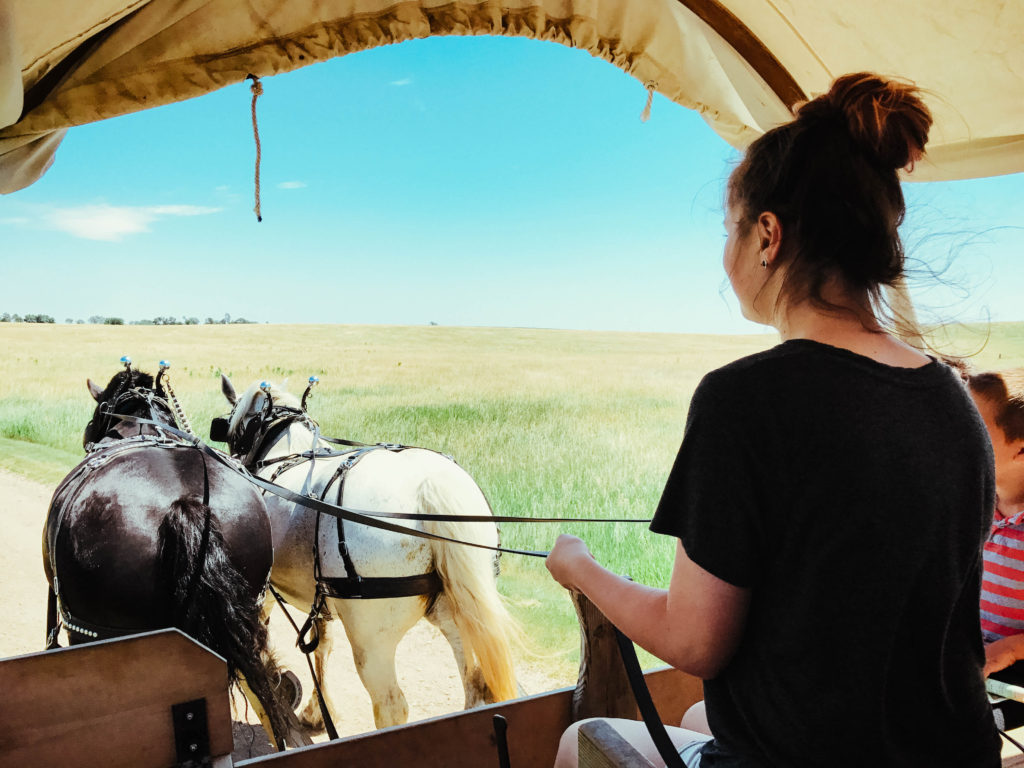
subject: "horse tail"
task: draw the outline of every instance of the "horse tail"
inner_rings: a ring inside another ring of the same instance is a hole
[[[512,656],[512,645],[522,634],[520,627],[509,613],[496,587],[493,553],[487,550],[454,543],[432,540],[434,562],[452,606],[455,623],[462,638],[467,660],[475,657],[487,687],[495,702],[517,697],[517,687]],[[474,483],[465,475],[466,481],[460,484],[453,476],[451,483],[428,477],[418,488],[418,508],[426,514],[478,514],[490,512],[486,501]],[[424,529],[429,533],[463,541],[492,544],[496,541],[495,529],[486,524],[440,521],[424,522]]]
[[[159,529],[158,569],[170,599],[175,626],[227,659],[230,684],[240,685],[240,674],[264,707],[279,745],[283,743],[291,725],[290,709],[278,698],[273,681],[280,680],[281,671],[268,649],[268,631],[260,616],[262,590],[252,587],[230,561],[222,533],[208,506],[194,499],[182,498],[172,503]]]

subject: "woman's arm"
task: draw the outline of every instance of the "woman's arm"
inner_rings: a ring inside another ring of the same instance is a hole
[[[678,545],[669,590],[661,590],[632,582],[602,567],[592,556],[582,539],[562,534],[545,562],[553,577],[567,589],[582,592],[618,627],[638,645],[677,668],[705,679],[713,678],[722,670],[734,653],[742,633],[749,604],[750,591],[730,584],[714,576],[691,561],[680,543]]]

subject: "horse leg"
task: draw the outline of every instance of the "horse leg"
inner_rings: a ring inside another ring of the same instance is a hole
[[[371,699],[376,728],[383,728],[408,722],[408,703],[398,683],[395,666],[395,654],[399,642],[424,614],[425,597],[412,597],[365,600],[333,601],[342,620],[350,643],[357,672]]]
[[[338,711],[331,700],[325,672],[328,659],[333,649],[333,619],[329,616],[320,616],[315,621],[315,626],[319,641],[314,652],[313,664],[315,673],[320,685],[320,690],[331,716]],[[317,732],[325,730],[325,723],[316,692],[316,686],[314,682],[311,695],[305,706],[298,715],[299,721],[305,726]]]
[[[252,690],[243,676],[239,675],[239,686],[267,734],[275,743],[279,751],[284,751],[285,745],[276,739],[271,721],[263,705],[258,697]],[[288,730],[284,738],[288,746],[306,746],[314,743],[303,731],[294,718],[289,718]]]
[[[430,612],[426,615],[427,620],[439,630],[449,643],[459,670],[465,694],[464,706],[466,709],[492,702],[493,697],[483,678],[481,670],[475,665],[471,666],[463,645],[462,639],[455,622],[449,598],[442,592],[437,598]]]

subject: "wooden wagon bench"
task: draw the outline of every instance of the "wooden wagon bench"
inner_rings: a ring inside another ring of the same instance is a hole
[[[399,764],[426,768],[547,768],[553,761],[561,733],[571,722],[593,716],[638,717],[610,626],[586,601],[578,603],[583,647],[579,681],[576,686],[248,760],[232,762],[232,726],[226,664],[223,659],[175,629],[0,660],[0,768],[170,768],[177,766],[277,768],[393,768]],[[601,722],[580,728],[581,765],[590,768],[649,768],[650,763]],[[687,708],[702,697],[701,680],[667,667],[646,672],[645,678],[663,721],[677,725]],[[497,714],[507,723],[508,764],[502,765],[493,722]],[[1024,758],[1012,746],[1004,750],[1003,766],[1024,766]],[[1013,733],[1024,739],[1024,727]]]
[[[551,766],[562,731],[576,720],[593,716],[637,717],[637,711],[623,673],[611,627],[586,599],[577,602],[583,645],[579,682],[576,686],[248,760],[232,762],[232,722],[225,660],[179,631],[171,629],[0,660],[0,767],[159,768],[191,764],[225,768],[232,765],[277,768],[308,768],[350,766],[388,768],[404,764],[427,768],[499,768],[499,751],[494,728],[494,716],[501,715],[507,724],[508,757],[511,768]],[[666,722],[677,723],[687,708],[701,697],[701,681],[669,667],[645,674],[654,699]]]

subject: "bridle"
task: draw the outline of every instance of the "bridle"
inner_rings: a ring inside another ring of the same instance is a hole
[[[267,382],[261,382],[260,389],[265,395],[266,400],[261,410],[248,421],[240,434],[232,436],[230,428],[241,399],[236,402],[228,416],[214,418],[211,423],[210,440],[227,443],[231,454],[238,457],[243,465],[254,469],[266,445],[273,443],[283,432],[295,423],[302,423],[309,427],[314,434],[319,435],[319,424],[306,413],[305,407],[308,395],[318,379],[311,377],[309,386],[304,394],[299,408],[274,403],[270,386]]]
[[[97,448],[102,441],[110,439],[122,439],[126,437],[116,432],[115,427],[117,423],[129,420],[124,418],[145,409],[152,415],[160,413],[168,418],[167,425],[175,428],[178,426],[170,404],[153,390],[141,386],[133,387],[122,391],[113,398],[98,405],[94,417],[88,424],[85,431],[86,436],[95,435],[97,439],[85,442],[85,450],[90,453]],[[137,404],[130,408],[125,407],[133,403]]]
[[[132,368],[130,357],[125,356],[120,359],[125,367],[125,376],[112,397],[98,404],[93,417],[88,423],[84,432],[83,444],[86,451],[91,453],[99,444],[112,439],[123,439],[127,436],[116,431],[115,427],[119,422],[131,420],[125,417],[136,415],[141,411],[148,411],[151,421],[160,424],[160,416],[165,417],[167,426],[174,428],[182,427],[187,432],[191,432],[182,408],[170,389],[166,374],[169,364],[165,361],[160,361],[160,368],[152,388],[136,384],[138,372]],[[166,391],[169,397],[161,396]],[[90,435],[96,439],[90,440]]]

